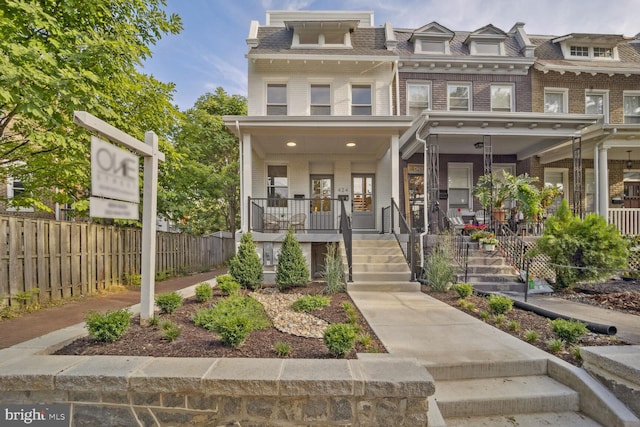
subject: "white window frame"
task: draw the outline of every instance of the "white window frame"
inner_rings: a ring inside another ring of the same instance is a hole
[[[509,112],[515,111],[515,85],[511,83],[491,83],[490,93],[491,99],[490,98],[491,107],[491,111],[504,111],[502,110],[496,110],[494,106],[493,91],[493,87],[498,87],[509,88],[511,93],[510,96],[510,103]]]
[[[563,174],[563,184],[562,182],[563,188],[562,194],[560,197],[560,201],[564,199],[568,200],[569,186],[569,168],[563,168],[545,167],[543,173],[543,186],[547,187],[547,172],[559,172]]]
[[[286,187],[287,191],[287,197],[285,198],[283,203],[277,204],[267,204],[267,207],[272,208],[287,208],[288,203],[287,201],[290,197],[290,186],[291,182],[290,177],[290,169],[288,163],[277,162],[265,164],[265,171],[264,169],[265,177],[265,185],[266,197],[269,198],[270,196],[270,188],[285,188],[284,186],[278,185],[269,185],[269,167],[282,167],[286,168],[286,173],[287,183]]]
[[[414,53],[418,53],[436,55],[449,55],[450,53],[449,41],[445,40],[437,39],[416,39],[414,46]],[[430,50],[425,48],[428,44],[438,45],[442,48],[438,50]]]
[[[473,188],[472,182],[473,178],[473,163],[459,162],[449,162],[447,165],[447,192],[448,196],[447,201],[447,212],[451,209],[458,209],[450,206],[451,196],[451,189],[449,179],[451,169],[467,169],[467,186],[468,190],[467,199],[467,205],[466,210],[471,211],[473,207],[473,194],[472,196]],[[463,206],[461,209],[465,209]]]
[[[315,38],[316,42],[314,43],[300,43],[301,33],[297,31],[294,31],[291,48],[296,49],[352,49],[351,34],[349,31],[342,32],[334,31],[329,31],[326,33],[333,36],[337,34],[342,35],[342,43],[326,43],[326,37],[324,32],[315,33],[309,30],[308,34],[304,34],[303,37],[310,36]]]
[[[614,48],[610,47],[593,46],[592,50],[594,59],[603,60],[608,60],[613,59],[614,55]],[[610,54],[607,56],[602,56],[596,55],[596,49],[599,49],[608,50]]]
[[[569,55],[573,58],[590,58],[590,49],[588,46],[580,45],[570,45],[569,48]],[[583,56],[582,54],[578,55],[573,52],[574,48],[578,52],[578,49],[585,54]]]
[[[625,90],[624,92],[623,90],[623,123],[628,124],[634,124],[639,122],[629,122],[625,119],[628,117],[637,117],[640,121],[640,112],[631,114],[627,114],[627,113],[624,108],[624,99],[627,97],[640,97],[640,91],[629,91]]]
[[[363,81],[361,82],[357,81],[353,81],[350,85],[349,95],[350,105],[350,114],[353,116],[374,116],[374,106],[375,105],[374,98],[374,83],[370,81]],[[368,86],[370,90],[370,104],[354,104],[353,95],[353,91],[354,87],[363,87]],[[354,107],[365,107],[369,106],[370,110],[370,114],[354,114]]]
[[[15,196],[15,187],[14,182],[22,182],[16,180],[12,177],[8,175],[6,183],[6,188],[7,200],[13,199]],[[10,212],[34,212],[34,208],[30,207],[9,207],[9,206],[5,209]]]
[[[409,91],[410,93],[410,86],[427,86],[427,107],[422,110],[432,110],[432,86],[431,81],[410,80],[406,82],[406,114],[412,116],[411,110],[412,106],[410,100]],[[418,106],[414,106],[414,108],[419,108]]]
[[[472,111],[472,104],[473,106],[472,99],[473,98],[472,91],[472,82],[447,82],[447,111]],[[450,88],[454,86],[466,86],[468,89],[468,108],[465,110],[459,109],[451,110],[451,103]]]
[[[500,41],[471,41],[471,47],[470,51],[471,55],[480,56],[505,56],[504,43]],[[492,46],[496,48],[498,52],[479,52],[479,47],[486,47]]]
[[[603,123],[609,123],[609,90],[595,89],[585,89],[585,114],[587,114],[586,107],[587,100],[587,96],[594,95],[599,96],[603,96]]]
[[[544,96],[543,100],[544,104],[544,112],[551,114],[564,114],[568,113],[569,106],[568,104],[569,92],[569,88],[545,87],[544,90]],[[547,111],[546,106],[546,100],[547,94],[557,94],[557,92],[561,94],[563,98],[562,101],[562,105],[563,111],[559,112],[553,112]]]
[[[289,111],[289,90],[287,81],[270,81],[265,83],[265,115],[269,115],[269,107],[272,106],[276,107],[280,107],[284,106],[286,110],[286,114],[283,115],[288,115]],[[285,92],[285,103],[279,103],[269,102],[269,86],[284,86]]]
[[[600,61],[618,61],[619,59],[617,47],[605,46],[600,46],[578,45],[579,44],[571,45],[564,42],[560,44],[565,58],[565,59],[576,60],[585,60],[589,61],[593,60]],[[596,56],[595,51],[597,49],[605,49],[610,50],[611,54],[610,56]],[[575,55],[571,53],[572,48],[579,48],[586,49],[586,55]]]
[[[332,86],[330,82],[315,81],[309,83],[309,116],[324,116],[333,114],[333,107],[332,109],[333,101],[333,95]],[[324,86],[328,87],[329,93],[329,103],[327,104],[313,103],[312,94],[312,88],[315,86]],[[329,107],[329,114],[313,114],[313,107]]]
[[[585,190],[585,195],[584,204],[586,213],[591,213],[596,212],[596,201],[595,197],[596,193],[596,188],[595,173],[593,168],[585,168],[584,176],[585,182],[584,188]],[[591,204],[589,204],[589,196],[591,196]],[[590,176],[593,179],[589,179]]]

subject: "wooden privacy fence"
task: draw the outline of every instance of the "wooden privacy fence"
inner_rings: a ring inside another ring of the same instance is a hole
[[[141,274],[141,229],[99,225],[91,223],[70,222],[0,216],[0,306],[18,304],[21,296],[32,293],[38,296],[38,301],[57,300],[94,293],[111,285],[121,284],[124,276]],[[156,273],[168,274],[189,273],[208,270],[222,264],[235,253],[234,241],[231,236],[213,235],[201,237],[178,233],[157,232]]]

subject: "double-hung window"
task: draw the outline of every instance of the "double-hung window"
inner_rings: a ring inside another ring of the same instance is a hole
[[[351,87],[351,93],[352,97],[351,102],[351,115],[372,115],[372,86],[368,84],[353,84]]]
[[[514,89],[513,85],[509,84],[491,84],[491,111],[509,112],[514,110],[514,102],[513,95]]]
[[[585,114],[598,114],[603,115],[604,121],[606,123],[608,123],[608,92],[603,90],[598,91],[596,90],[587,90],[585,93]]]
[[[7,180],[7,199],[20,198],[25,192],[24,182],[9,176]],[[20,208],[10,207],[6,209],[9,211],[34,212],[34,208],[26,208],[22,207]]]
[[[331,115],[331,106],[330,85],[326,84],[312,84],[310,88],[310,115]]]
[[[450,111],[471,111],[471,83],[449,83],[448,86],[448,106]]]
[[[568,89],[560,88],[544,88],[544,113],[568,113]]]
[[[287,207],[288,189],[288,184],[287,165],[267,165],[267,195],[269,199],[268,204],[269,207]]]
[[[625,91],[623,96],[624,112],[624,124],[640,124],[640,92],[629,92]]]
[[[287,84],[267,84],[267,115],[287,115]]]
[[[407,85],[407,114],[411,116],[417,116],[425,110],[430,109],[431,89],[431,85],[427,83],[408,82]]]

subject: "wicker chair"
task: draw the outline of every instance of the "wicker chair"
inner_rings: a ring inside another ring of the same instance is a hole
[[[306,214],[302,213],[299,213],[294,215],[290,218],[289,225],[291,227],[292,227],[294,231],[302,230],[302,232],[305,228]]]
[[[266,213],[263,216],[263,227],[264,231],[276,232],[279,231],[279,221],[274,215]]]

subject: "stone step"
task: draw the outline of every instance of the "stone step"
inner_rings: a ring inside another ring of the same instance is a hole
[[[350,293],[351,291],[384,292],[420,292],[420,286],[419,282],[411,282],[407,281],[397,281],[393,282],[389,281],[356,281],[347,283],[347,289]]]
[[[545,375],[533,376],[504,377],[442,381],[437,382],[435,397],[442,415],[445,419],[458,417],[523,414],[527,413],[574,412],[579,410],[579,397],[578,393]]]
[[[354,264],[363,263],[405,263],[406,265],[406,260],[402,254],[397,255],[391,254],[382,255],[364,254],[360,254],[356,255],[352,255],[352,260]]]
[[[467,276],[467,282],[474,284],[478,283],[497,282],[503,282],[516,283],[518,280],[520,277],[512,274],[486,274],[488,275],[480,274],[470,274],[470,272]],[[464,278],[464,272],[460,272],[458,275],[459,278]]]
[[[411,273],[407,270],[408,271],[400,272],[356,272],[352,270],[353,274],[353,281],[376,282],[407,282],[411,280]]]
[[[513,267],[506,265],[468,265],[467,270],[469,275],[516,275],[516,271]]]
[[[505,259],[502,257],[496,257],[474,256],[470,255],[467,260],[468,265],[490,265],[494,266],[507,265]]]
[[[484,378],[507,377],[534,376],[547,375],[547,359],[518,359],[508,360],[502,359],[500,360],[490,360],[479,362],[457,362],[449,364],[441,364],[443,363],[425,366],[436,381],[443,381]]]
[[[486,292],[510,292],[525,293],[525,284],[521,282],[514,282],[480,282],[472,283],[475,290]]]
[[[400,248],[396,240],[352,240],[352,248],[382,248],[395,247]]]
[[[601,427],[603,426],[580,412],[552,412],[550,413],[518,414],[510,415],[502,415],[479,417],[464,417],[448,418],[446,421],[446,427],[512,427],[516,426],[521,427],[556,426],[569,427]]]
[[[373,247],[363,248],[352,248],[352,256],[364,255],[387,256],[398,256],[396,255],[404,256],[400,248],[396,246],[397,247],[383,247],[377,248]],[[346,257],[346,251],[344,251],[342,256]]]
[[[354,262],[352,266],[354,273],[377,272],[385,273],[388,272],[410,272],[408,265],[403,260],[399,263],[386,262],[388,263],[358,263]]]

